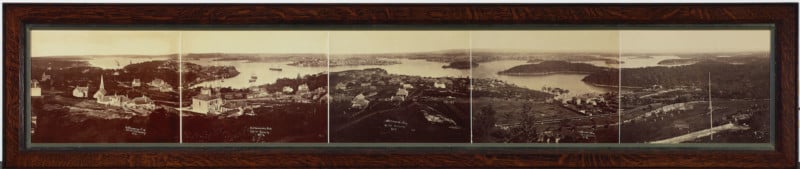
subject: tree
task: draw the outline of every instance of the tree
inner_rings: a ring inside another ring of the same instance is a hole
[[[495,119],[496,111],[491,107],[493,106],[485,106],[483,107],[482,107],[480,112],[478,112],[475,116],[475,120],[473,125],[473,129],[477,138],[482,139],[487,139],[496,122],[496,117]]]
[[[519,132],[521,132],[517,134],[520,138],[521,142],[535,142],[538,137],[538,133],[536,127],[536,120],[535,115],[532,115],[532,113],[522,113],[522,115],[520,125],[520,129],[515,131]]]
[[[153,111],[148,117],[147,125],[146,130],[147,134],[145,140],[146,141],[158,142],[167,141],[177,141],[178,131],[178,127],[175,122],[179,121],[177,115],[173,114],[162,108],[160,108]]]

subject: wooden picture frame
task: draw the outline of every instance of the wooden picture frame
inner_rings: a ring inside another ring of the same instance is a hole
[[[797,3],[772,3],[768,4],[505,4],[409,4],[399,5],[377,4],[97,4],[4,4],[4,104],[3,108],[4,168],[96,168],[207,167],[211,168],[256,167],[282,168],[287,167],[391,167],[404,168],[419,167],[430,168],[435,167],[478,168],[501,167],[662,168],[669,167],[692,168],[796,168],[797,150],[797,10]],[[774,26],[773,46],[774,66],[774,130],[773,148],[769,150],[742,150],[687,148],[570,147],[564,148],[530,147],[464,147],[452,146],[350,147],[305,147],[301,146],[269,147],[228,146],[224,147],[130,147],[118,148],[108,147],[28,148],[23,133],[27,132],[24,113],[25,99],[23,94],[25,83],[26,32],[29,25],[187,26],[201,26],[296,25],[314,26],[333,25],[450,25],[526,25],[635,25],[746,24],[769,24]]]

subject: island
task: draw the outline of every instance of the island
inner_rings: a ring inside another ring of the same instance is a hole
[[[330,64],[328,64],[332,67],[341,66],[364,66],[368,65],[372,66],[377,65],[390,65],[397,64],[401,63],[398,61],[388,60],[384,60],[376,58],[367,57],[363,58],[355,57],[347,57],[349,58],[331,59],[330,60]]]
[[[681,65],[692,64],[698,62],[697,60],[693,59],[667,59],[658,62],[658,65],[664,65],[668,66],[675,65]]]
[[[554,74],[561,73],[584,74],[589,74],[597,72],[610,71],[609,68],[598,67],[590,64],[584,63],[573,63],[565,61],[544,61],[537,64],[528,64],[516,66],[506,70],[498,72],[498,74],[505,75],[530,76],[534,76]]]
[[[476,63],[467,61],[453,61],[455,62],[451,62],[447,65],[442,66],[442,68],[463,69],[468,69],[473,68],[478,66],[480,64]]]

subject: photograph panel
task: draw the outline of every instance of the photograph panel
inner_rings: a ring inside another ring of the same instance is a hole
[[[621,30],[621,62],[622,108],[621,143],[631,143],[676,144],[683,143],[768,143],[770,138],[770,63],[771,35],[769,30]]]
[[[431,143],[451,142],[470,143],[470,110],[469,79],[471,67],[468,52],[468,32],[464,31],[331,31],[331,60],[330,67],[331,103],[330,107],[331,123],[331,142],[364,142],[377,143],[386,142]]]
[[[478,143],[618,143],[618,32],[611,30],[500,30],[492,31],[471,31],[473,72],[472,92],[473,100],[473,142]]]
[[[327,66],[328,34],[324,31],[291,31],[210,30],[206,31],[182,31],[183,91],[182,97],[183,143],[220,143],[299,142],[327,142],[327,109],[328,79]]]
[[[175,88],[178,84],[178,33],[171,31],[107,30],[39,30],[35,29],[30,31],[30,87],[31,143],[179,143],[179,113],[178,108],[179,94]]]

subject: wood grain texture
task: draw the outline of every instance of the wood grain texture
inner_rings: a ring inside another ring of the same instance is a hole
[[[371,4],[367,5],[287,5],[265,4],[253,5],[187,4],[5,4],[3,28],[4,39],[3,122],[4,168],[40,168],[51,167],[64,168],[97,167],[132,168],[157,167],[208,167],[219,168],[242,167],[409,167],[569,167],[612,168],[676,167],[733,168],[796,168],[797,153],[797,4],[654,4],[610,5],[588,4],[506,5],[481,4],[477,5],[412,4],[400,5]],[[398,149],[363,148],[357,149],[251,149],[160,149],[154,148],[137,150],[123,149],[64,151],[26,150],[21,143],[22,114],[20,100],[22,64],[20,60],[25,54],[22,42],[26,24],[109,25],[240,25],[290,24],[319,25],[341,24],[348,25],[390,24],[395,25],[466,24],[553,24],[574,25],[597,24],[774,24],[776,28],[777,86],[776,151],[649,150],[643,149],[618,150],[586,149],[553,150],[541,149],[474,149],[458,148],[433,150],[416,148]]]

